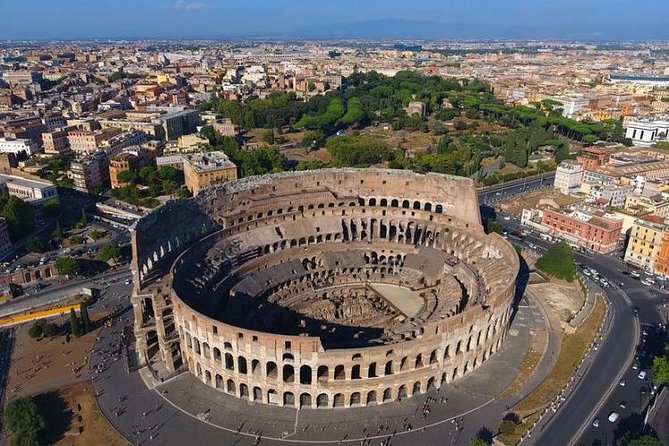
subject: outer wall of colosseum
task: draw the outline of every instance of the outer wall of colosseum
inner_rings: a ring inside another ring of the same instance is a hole
[[[197,198],[169,204],[138,222],[132,236],[133,250],[135,333],[142,363],[160,364],[169,370],[187,369],[206,384],[237,397],[268,404],[303,407],[336,408],[391,402],[454,381],[477,368],[500,347],[507,333],[519,264],[515,250],[499,236],[483,234],[474,184],[468,179],[439,175],[420,175],[403,171],[366,169],[298,172],[245,179],[207,190]],[[408,292],[416,305],[410,308],[384,295],[387,285]],[[260,321],[267,312],[276,312],[281,323]],[[236,317],[251,312],[251,318]]]

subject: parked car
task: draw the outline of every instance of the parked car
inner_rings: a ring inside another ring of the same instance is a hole
[[[595,427],[599,427],[600,425],[600,421],[601,421],[599,417],[598,417],[596,418],[595,418],[592,424]]]
[[[646,371],[642,371],[644,370],[640,371],[638,375],[637,375],[639,379],[644,380],[645,380],[647,375]]]
[[[636,279],[639,279],[640,278],[640,274],[636,271],[631,271],[630,274],[630,276]]]
[[[619,414],[616,412],[611,412],[608,418],[609,422],[614,423],[619,419]]]

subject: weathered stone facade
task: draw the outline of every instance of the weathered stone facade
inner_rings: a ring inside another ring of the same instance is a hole
[[[139,221],[133,231],[135,335],[142,362],[158,361],[171,370],[184,367],[208,385],[241,398],[268,404],[304,407],[335,408],[389,402],[456,380],[478,367],[498,349],[506,336],[519,265],[517,252],[501,237],[483,233],[474,184],[465,178],[377,169],[294,172],[239,180],[207,190],[194,199],[170,204]]]

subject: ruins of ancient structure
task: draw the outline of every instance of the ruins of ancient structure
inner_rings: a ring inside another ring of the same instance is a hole
[[[209,189],[192,199],[170,203],[139,221],[132,230],[136,346],[143,364],[170,370],[187,369],[207,385],[234,396],[262,403],[298,407],[338,408],[391,402],[455,381],[480,366],[503,344],[509,324],[520,261],[513,247],[497,234],[484,234],[475,190],[471,179],[434,174],[421,175],[406,171],[367,169],[332,169],[316,171],[294,172],[242,179]]]

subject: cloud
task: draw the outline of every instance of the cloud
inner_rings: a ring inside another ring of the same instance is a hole
[[[174,5],[174,9],[180,10],[193,11],[201,10],[206,8],[208,6],[202,2],[187,2],[183,0],[177,0]]]

